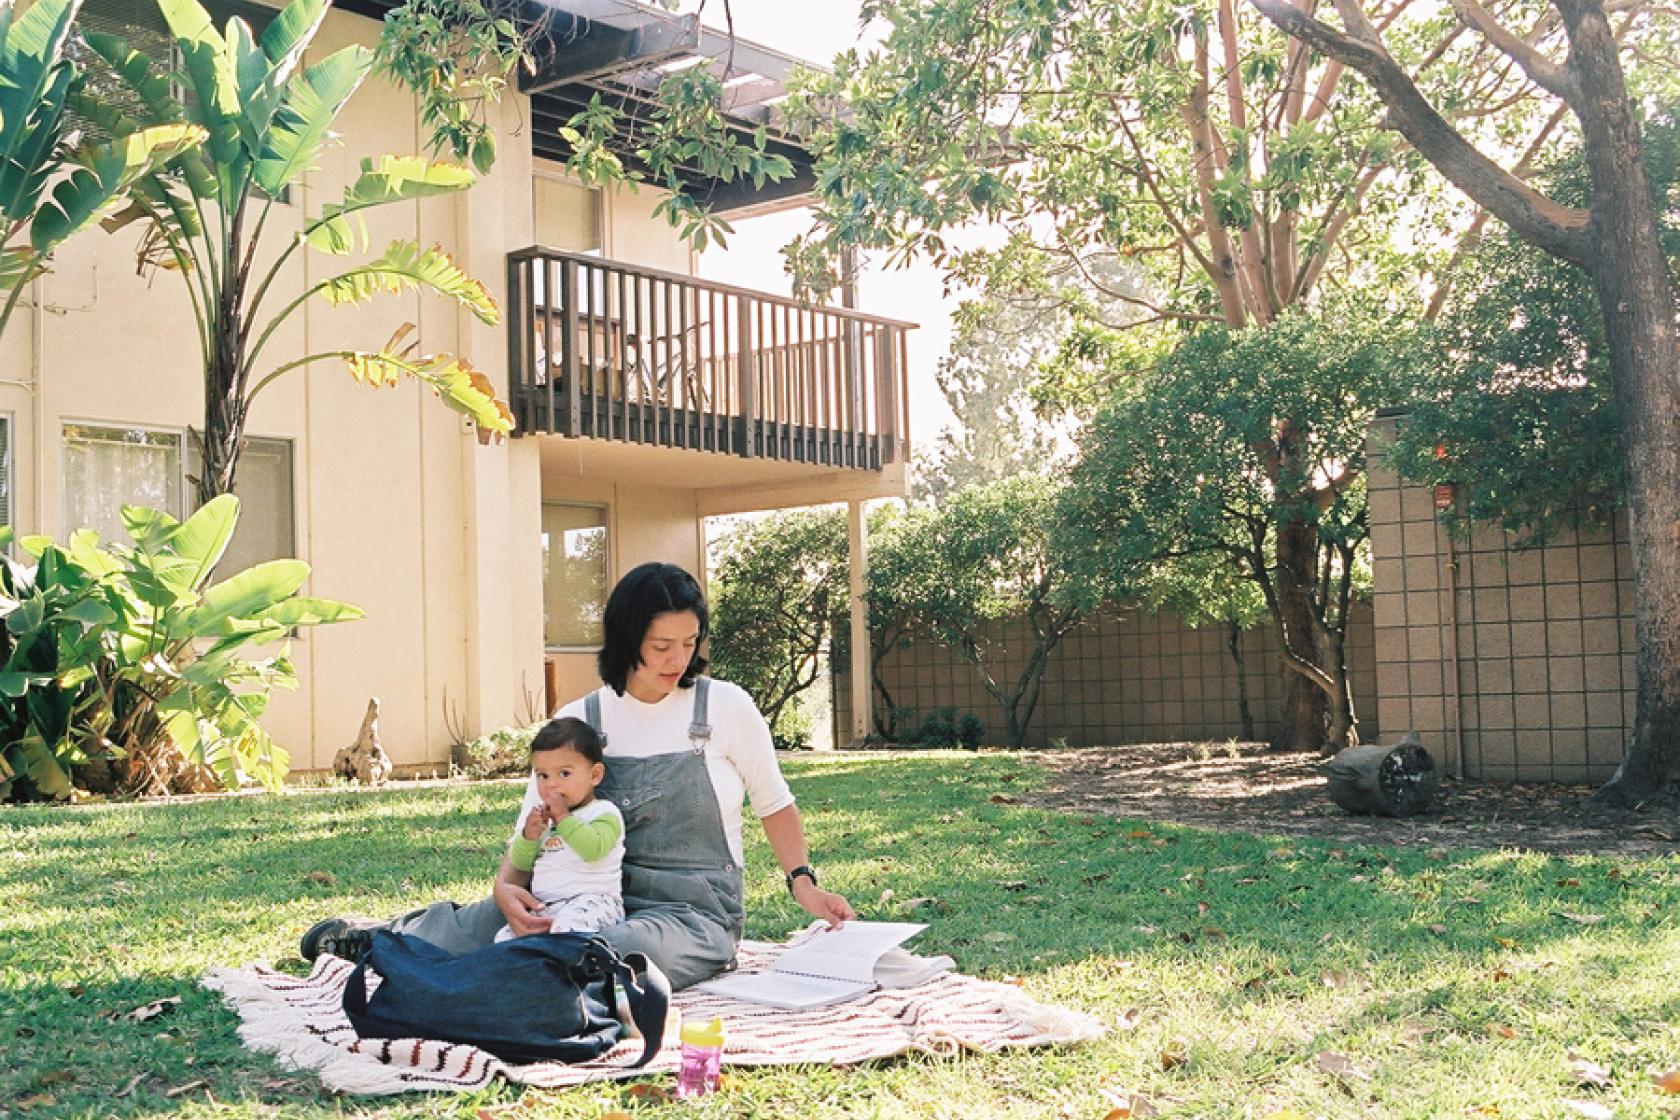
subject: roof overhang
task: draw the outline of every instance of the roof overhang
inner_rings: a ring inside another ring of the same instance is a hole
[[[563,162],[574,153],[558,130],[597,97],[616,110],[626,126],[614,142],[614,152],[630,169],[648,171],[637,157],[662,80],[673,72],[703,65],[724,87],[719,108],[729,128],[748,141],[762,128],[768,151],[785,156],[794,169],[790,178],[760,186],[739,178],[723,181],[691,166],[677,171],[686,193],[710,206],[714,212],[739,218],[797,206],[807,201],[814,186],[811,154],[789,126],[781,109],[794,70],[816,65],[779,51],[703,26],[696,15],[679,15],[637,0],[523,0],[519,19],[528,26],[541,27],[536,73],[521,76],[520,89],[532,98],[532,155]],[[336,7],[380,20],[402,0],[337,0]]]

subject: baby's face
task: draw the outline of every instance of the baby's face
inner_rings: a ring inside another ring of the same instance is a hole
[[[568,811],[592,799],[595,784],[600,781],[604,767],[599,763],[592,763],[576,750],[568,746],[534,753],[532,757],[532,770],[539,796],[545,804],[553,808],[563,805]]]

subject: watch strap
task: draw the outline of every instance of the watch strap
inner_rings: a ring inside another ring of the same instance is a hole
[[[795,879],[802,877],[808,878],[814,885],[818,885],[818,875],[810,865],[799,865],[786,873],[786,886],[791,895]]]

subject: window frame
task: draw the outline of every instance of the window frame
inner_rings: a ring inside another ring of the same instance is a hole
[[[545,161],[539,161],[531,170],[530,211],[532,240],[536,240],[537,215],[536,180],[548,180],[585,190],[593,197],[599,244],[594,250],[565,250],[598,257],[604,260],[612,260],[611,227],[608,194],[604,187],[586,183],[581,178]]]
[[[69,426],[119,431],[138,431],[153,434],[174,436],[178,446],[179,469],[176,481],[183,521],[198,510],[196,490],[189,481],[193,466],[194,451],[191,431],[184,426],[131,423],[66,416],[60,418],[59,432],[60,466],[59,515],[61,534],[67,536],[76,526],[71,525],[65,504],[69,489],[63,484],[67,473],[63,456],[69,447],[64,433]],[[286,479],[289,505],[288,515],[290,543],[282,558],[298,558],[299,508],[297,436],[246,435],[246,441],[285,445],[287,455]],[[0,418],[10,417],[10,413],[0,412]],[[6,451],[12,450],[9,442]]]
[[[541,513],[552,507],[596,511],[601,517],[600,526],[607,534],[603,593],[601,603],[604,611],[606,597],[610,590],[614,568],[614,555],[616,547],[616,533],[613,527],[613,508],[610,503],[593,501],[543,498],[540,502],[539,526],[542,520]],[[545,573],[542,589],[542,621],[544,652],[564,654],[595,653],[599,648],[599,644],[553,644],[548,641],[549,620],[547,612],[549,590]]]

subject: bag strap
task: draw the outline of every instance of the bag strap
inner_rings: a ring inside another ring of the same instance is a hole
[[[695,750],[702,751],[711,738],[712,728],[708,721],[709,695],[710,677],[700,676],[695,679],[691,718],[688,734]]]
[[[600,734],[603,747],[607,744],[607,737],[602,727],[601,703],[599,694],[599,690],[593,690],[585,698],[585,720],[591,728]]]
[[[608,1005],[617,1013],[624,1014],[620,1004],[628,1004],[629,1023],[624,1023],[628,1037],[643,1039],[643,1051],[638,1059],[625,1068],[638,1068],[647,1064],[660,1050],[663,1042],[671,997],[669,981],[658,967],[643,953],[633,952],[621,958],[603,940],[593,939],[590,953],[606,973],[606,992]]]

